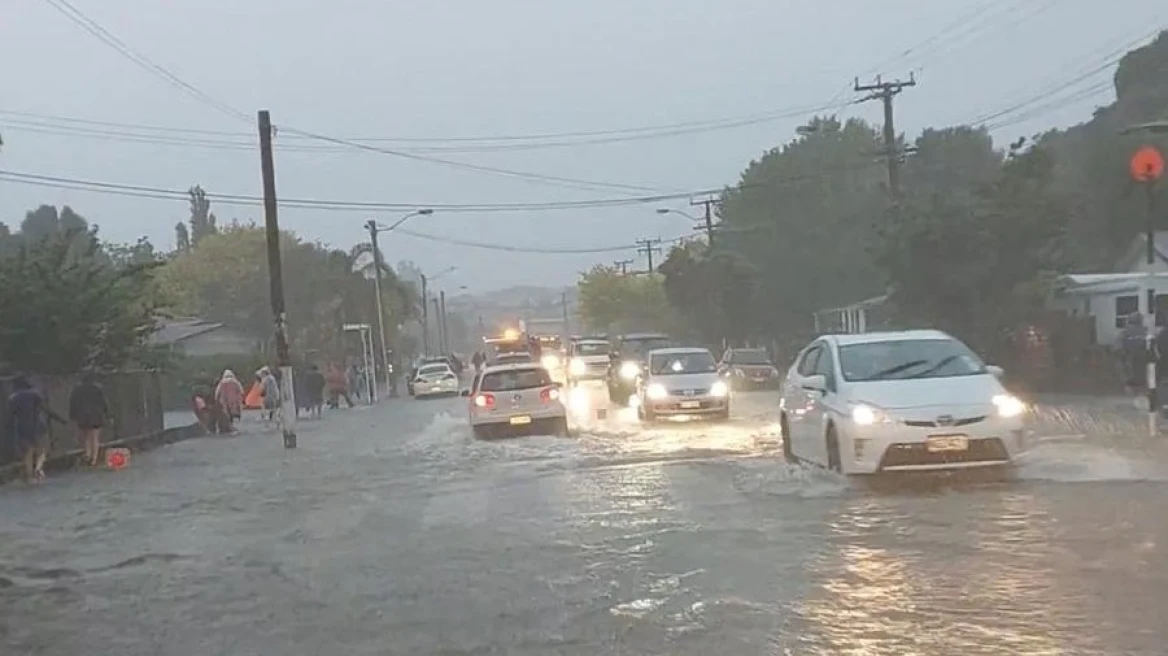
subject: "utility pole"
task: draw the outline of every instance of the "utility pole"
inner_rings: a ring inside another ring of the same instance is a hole
[[[561,301],[565,343],[572,333],[570,329],[568,305],[567,300],[567,292],[563,291],[561,294]]]
[[[270,289],[270,300],[273,319],[277,364],[280,372],[281,420],[284,448],[291,449],[297,448],[296,423],[296,405],[294,389],[292,360],[287,335],[285,300],[282,276],[282,264],[280,246],[280,237],[272,145],[272,128],[269,110],[261,110],[257,113],[261,155],[261,166]]]
[[[639,240],[635,243],[638,245],[638,253],[647,255],[648,268],[647,272],[651,274],[655,271],[653,259],[654,253],[661,253],[662,249],[659,245],[662,240],[659,238],[655,239],[647,239]]]
[[[380,342],[381,360],[384,372],[387,392],[391,397],[396,396],[396,386],[393,382],[393,378],[385,334],[383,305],[381,288],[382,282],[382,261],[378,241],[378,227],[376,221],[370,219],[365,226],[369,230],[375,274],[374,279],[375,287],[377,322]],[[374,359],[374,367],[376,368],[378,359]]]
[[[893,98],[905,88],[916,86],[915,78],[911,73],[908,81],[896,81],[884,82],[878,76],[874,84],[860,85],[857,77],[855,81],[854,88],[856,92],[867,91],[871,93],[860,101],[877,100],[882,101],[884,114],[883,137],[884,146],[883,153],[887,160],[889,193],[894,204],[899,203],[901,190],[900,185],[900,159],[903,154],[898,147],[894,123]]]
[[[627,267],[635,261],[632,260],[620,260],[614,262],[614,266],[619,268],[622,275],[627,275]]]
[[[717,201],[713,197],[698,201],[691,200],[691,206],[704,206],[704,228],[707,234],[708,242],[712,247],[714,241],[713,232],[713,226],[712,207]]]
[[[439,299],[437,298],[432,299],[435,314],[438,319],[437,327],[438,333],[438,341],[439,355],[445,354],[444,345],[445,341],[445,337],[443,333],[443,329],[439,304]]]
[[[428,313],[429,300],[427,286],[427,278],[425,274],[421,274],[421,304],[422,316],[423,338],[423,355],[427,356],[430,355],[429,311]]]
[[[447,314],[445,300],[445,290],[440,290],[440,320],[442,339],[443,353],[449,353],[450,349],[447,318]]]

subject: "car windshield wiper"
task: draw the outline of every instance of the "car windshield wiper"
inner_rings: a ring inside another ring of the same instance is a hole
[[[922,365],[928,364],[928,360],[915,360],[900,364],[877,372],[866,378],[866,380],[878,380],[883,379],[905,370]]]
[[[917,374],[909,378],[918,378],[925,377],[936,372],[943,367],[958,359],[959,355],[950,355],[938,361],[932,366],[925,370],[917,373]]]

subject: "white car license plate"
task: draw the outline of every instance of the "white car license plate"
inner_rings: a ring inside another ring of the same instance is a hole
[[[679,405],[680,408],[685,409],[696,409],[701,407],[701,401],[682,401]]]
[[[939,435],[927,437],[926,447],[929,452],[939,452],[962,451],[968,450],[968,437],[964,435]]]
[[[511,417],[509,421],[511,425],[526,425],[531,424],[532,420],[531,416],[522,415],[524,416],[515,416]]]

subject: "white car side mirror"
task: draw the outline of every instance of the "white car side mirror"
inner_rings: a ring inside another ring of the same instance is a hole
[[[822,392],[826,392],[827,388],[826,376],[817,374],[804,377],[801,385],[803,389],[811,391]]]
[[[1002,367],[994,365],[987,365],[986,368],[987,372],[996,377],[999,378],[1003,377],[1005,373],[1004,369]]]

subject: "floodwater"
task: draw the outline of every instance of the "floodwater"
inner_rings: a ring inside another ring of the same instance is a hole
[[[1140,437],[1141,418],[1129,406],[1069,402],[1039,409],[1034,431],[1044,440],[1011,478],[908,479],[869,483],[782,463],[773,392],[738,395],[731,423],[642,427],[625,411],[585,423],[573,439],[538,437],[479,443],[468,436],[463,399],[411,401],[330,413],[324,421],[301,423],[299,450],[284,451],[278,436],[253,422],[240,437],[198,439],[136,456],[127,471],[70,473],[35,489],[16,485],[0,489],[0,653],[51,655],[107,653],[123,655],[516,654],[854,654],[858,655],[1157,654],[1168,650],[1167,451],[1160,441]]]

